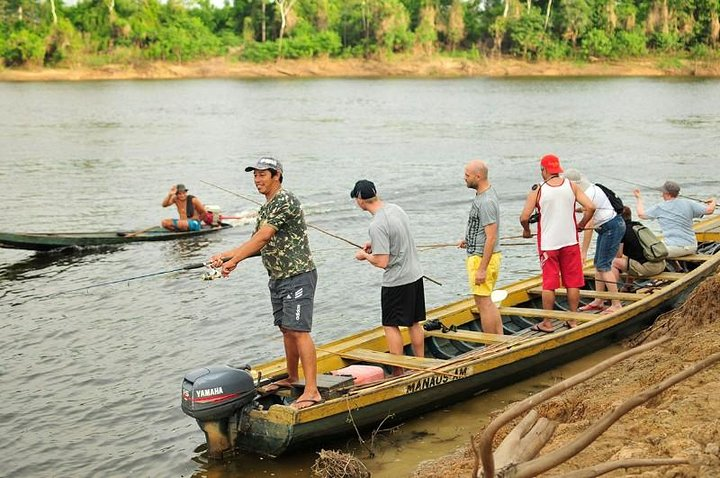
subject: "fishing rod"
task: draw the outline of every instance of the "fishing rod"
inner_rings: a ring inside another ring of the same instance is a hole
[[[620,181],[628,184],[646,189],[658,191],[662,192],[662,188],[658,187],[649,186],[639,183],[619,178],[612,177],[602,174],[598,174],[608,179]],[[698,202],[706,204],[710,201],[704,200],[694,197],[678,193],[678,197],[681,197]],[[720,206],[716,205],[715,208],[716,210]]]
[[[307,226],[329,236],[342,241],[359,249],[364,249],[364,247],[358,244],[336,234],[330,232],[313,224],[305,222]],[[212,186],[246,200],[262,207],[262,203],[249,197],[215,184],[201,179],[200,181],[205,184]],[[442,287],[442,283],[425,275],[422,275],[425,279]]]
[[[419,245],[418,244],[417,249],[425,250],[449,247],[459,247],[457,242],[453,242],[451,243],[439,243]],[[508,236],[497,238],[498,242],[511,239],[520,239],[525,237],[522,235],[516,235],[512,236]],[[531,234],[531,237],[535,236],[537,234]]]
[[[46,297],[50,298],[58,295],[70,293],[87,290],[93,288],[102,287],[119,283],[129,282],[135,280],[162,275],[178,272],[181,272],[206,267],[211,267],[212,261],[202,262],[189,264],[179,268],[146,274],[138,276],[110,281],[100,283],[54,293]],[[228,261],[231,257],[223,257],[222,260],[224,262]]]
[[[453,244],[448,243],[446,244],[436,244],[422,245],[416,246],[418,251],[422,252],[431,250],[450,247],[454,247],[458,248],[457,244],[453,243]],[[502,246],[522,246],[535,245],[534,243],[526,242],[498,242],[497,245]]]
[[[262,206],[262,203],[254,199],[223,187],[207,181],[201,179],[200,182],[212,186],[229,193],[253,203],[259,206]],[[345,242],[355,247],[362,249],[363,247],[349,240],[329,232],[319,227],[309,223],[306,223],[307,226],[327,235]]]

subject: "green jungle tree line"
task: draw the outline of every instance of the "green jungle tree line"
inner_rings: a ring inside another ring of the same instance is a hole
[[[717,58],[720,41],[720,0],[295,0],[226,0],[221,8],[205,0],[82,0],[67,6],[62,0],[0,0],[0,57],[6,67],[120,63],[160,60],[179,62],[225,55],[242,60],[263,62],[279,58],[348,57],[382,58],[395,54],[431,55],[439,53],[472,58],[508,55],[529,60],[588,59],[615,59],[666,53],[703,59]]]

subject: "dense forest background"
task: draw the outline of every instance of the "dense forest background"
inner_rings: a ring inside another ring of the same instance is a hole
[[[701,59],[720,58],[720,0],[259,0],[226,0],[222,8],[206,0],[78,0],[73,5],[59,0],[0,0],[0,57],[6,67],[29,66],[98,66],[110,63],[132,63],[150,60],[179,62],[221,56],[256,62],[285,58],[339,57],[382,58],[397,55],[448,55],[475,58],[508,55],[529,60],[559,60],[618,59],[662,53]]]

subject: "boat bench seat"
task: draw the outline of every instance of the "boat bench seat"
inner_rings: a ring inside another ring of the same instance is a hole
[[[531,308],[511,307],[501,307],[499,310],[501,315],[511,315],[525,317],[557,319],[567,321],[573,320],[581,322],[589,322],[598,318],[598,315],[593,313],[577,312],[573,312],[557,310],[548,310]]]
[[[641,278],[644,280],[678,280],[686,276],[686,273],[672,272],[664,272],[651,276]],[[585,277],[594,277],[596,271],[592,270],[587,270],[583,272]],[[628,273],[623,273],[622,276],[624,277],[628,277]]]
[[[414,369],[436,367],[447,363],[443,360],[421,357],[398,355],[366,349],[359,348],[338,353],[342,358],[393,366],[409,368]]]
[[[683,256],[675,257],[667,260],[673,260],[693,262],[703,262],[713,258],[713,255],[707,254],[691,254]]]
[[[450,340],[456,340],[469,342],[487,344],[504,343],[518,339],[516,337],[505,335],[492,334],[476,331],[458,329],[454,331],[442,332],[441,330],[425,331],[425,336],[427,336],[442,338]]]
[[[617,292],[615,293],[604,291],[603,292],[587,290],[580,290],[580,297],[591,298],[597,298],[607,300],[636,301],[646,297],[642,294]],[[542,287],[536,287],[528,290],[528,294],[535,295],[542,295]],[[567,290],[563,288],[555,289],[555,295],[566,296],[567,294]]]

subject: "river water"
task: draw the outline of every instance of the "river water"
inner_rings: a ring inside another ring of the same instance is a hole
[[[663,79],[566,79],[207,80],[177,81],[0,83],[0,184],[5,212],[2,232],[39,232],[140,230],[175,214],[159,204],[172,183],[182,182],[206,204],[221,205],[224,214],[251,213],[255,205],[200,181],[208,181],[261,201],[244,167],[261,155],[272,154],[285,162],[285,186],[304,202],[308,222],[358,243],[365,241],[369,217],[351,202],[349,192],[356,179],[373,179],[383,197],[408,211],[419,246],[455,242],[462,236],[472,193],[463,183],[463,165],[471,158],[486,159],[502,204],[501,237],[520,234],[517,218],[529,187],[539,179],[538,157],[550,151],[631,202],[629,181],[655,187],[671,177],[683,186],[683,193],[697,197],[718,196],[717,152],[720,139],[720,80]],[[75,292],[64,291],[182,267],[238,244],[251,234],[252,222],[239,220],[235,228],[198,239],[46,254],[0,249],[0,374],[7,399],[0,412],[0,476],[213,476],[308,476],[313,452],[268,461],[246,456],[229,464],[207,463],[199,446],[205,440],[195,422],[180,411],[180,383],[185,372],[198,366],[229,361],[259,362],[282,355],[282,341],[271,323],[266,273],[256,258],[242,264],[229,280],[203,281],[199,270],[168,274]],[[353,247],[311,229],[310,238],[319,273],[313,336],[318,344],[379,324],[379,271],[353,260]],[[490,409],[544,382],[533,382],[504,397],[482,396],[409,423],[396,439],[406,447],[428,442],[419,454],[429,457],[455,434],[437,423],[467,422],[466,415],[481,420]],[[426,274],[444,285],[426,284],[427,306],[437,306],[466,296],[463,253],[447,246],[420,253]],[[539,271],[532,243],[505,239],[502,285]],[[390,453],[369,462],[376,476],[395,476],[411,469],[416,456]],[[645,188],[647,204],[659,200],[659,194]]]

